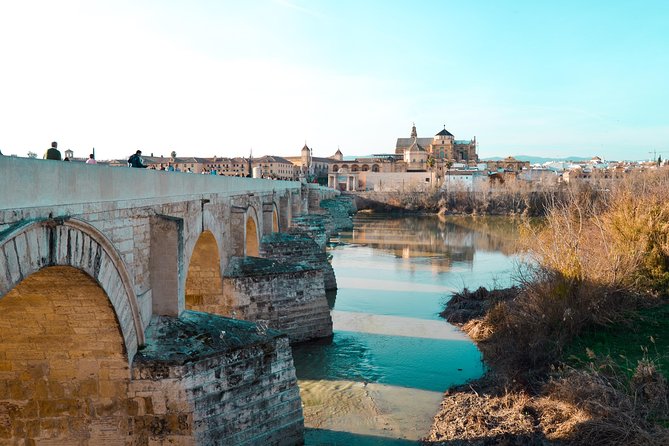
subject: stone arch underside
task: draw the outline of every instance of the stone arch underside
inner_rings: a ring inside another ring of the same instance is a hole
[[[248,256],[259,257],[259,246],[258,229],[257,222],[253,215],[247,215],[245,225],[245,255]]]
[[[25,278],[0,300],[0,358],[0,389],[7,390],[0,393],[0,441],[59,444],[126,444],[133,428],[129,413],[128,389],[130,374],[124,341],[114,310],[105,292],[94,279],[81,270],[66,266],[54,266],[45,268]]]
[[[278,212],[276,206],[275,207],[272,214],[272,232],[279,232],[279,217]]]
[[[110,241],[94,227],[80,220],[70,219],[68,220],[42,220],[15,229],[0,239],[0,298],[28,277],[44,268],[51,266],[70,266],[86,273],[97,282],[107,295],[120,326],[129,362],[131,362],[139,346],[144,343],[144,335],[136,296],[134,292],[131,279],[120,256]]]
[[[211,313],[220,313],[220,307],[223,297],[223,286],[220,266],[221,262],[217,242],[212,232],[204,231],[199,237],[194,248],[189,265],[186,282],[186,308],[192,310]]]

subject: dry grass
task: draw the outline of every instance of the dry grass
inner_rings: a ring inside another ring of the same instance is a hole
[[[534,409],[530,406],[531,398],[526,392],[507,392],[498,394],[494,382],[483,380],[475,386],[463,386],[446,394],[434,423],[440,429],[433,429],[429,436],[423,440],[424,444],[446,445],[521,444],[527,445],[536,444],[542,436],[536,427],[537,420]]]
[[[667,417],[667,389],[665,380],[650,361],[639,362],[636,376],[629,382],[610,360],[585,370],[570,369],[562,371],[549,381],[543,393],[549,395],[547,403],[557,401],[571,406],[584,417],[582,421],[567,427],[561,426],[560,431],[552,434],[548,438],[559,439],[567,444],[582,445],[669,445],[669,430],[653,423],[652,416]]]
[[[536,394],[519,388],[507,389],[491,374],[478,382],[447,392],[430,434],[422,443],[432,445],[546,445],[551,444],[568,445],[657,446],[669,444],[669,430],[653,423],[649,416],[665,417],[669,415],[666,405],[666,381],[649,363],[639,365],[640,380],[625,381],[622,374],[616,373],[613,365],[609,363],[585,370],[563,369],[554,371],[548,382]]]

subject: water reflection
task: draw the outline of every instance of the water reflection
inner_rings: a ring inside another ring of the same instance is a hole
[[[349,243],[368,245],[376,249],[382,249],[393,253],[397,258],[432,257],[440,261],[444,256],[455,261],[473,262],[476,251],[492,251],[510,255],[514,253],[517,247],[519,228],[519,221],[507,217],[433,216],[411,216],[407,217],[372,214],[358,214],[355,219],[353,231],[341,234],[340,240]]]

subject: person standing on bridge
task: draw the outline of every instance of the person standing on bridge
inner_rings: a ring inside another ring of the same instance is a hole
[[[61,153],[57,148],[57,142],[52,142],[50,147],[45,153],[43,157],[44,159],[53,160],[62,160]]]
[[[143,165],[143,160],[141,158],[141,150],[137,150],[135,154],[131,155],[129,159],[128,158],[128,163],[130,167],[139,168],[147,168],[148,166],[144,164]]]
[[[94,154],[90,154],[88,159],[86,160],[86,164],[97,164],[97,162],[94,157]]]

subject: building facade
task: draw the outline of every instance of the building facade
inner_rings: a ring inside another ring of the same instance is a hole
[[[476,137],[470,140],[456,140],[452,134],[444,128],[432,137],[418,137],[415,124],[413,124],[410,138],[397,138],[395,150],[396,155],[405,156],[407,150],[415,150],[417,145],[429,156],[437,160],[441,160],[453,162],[462,162],[466,163],[478,161]]]

